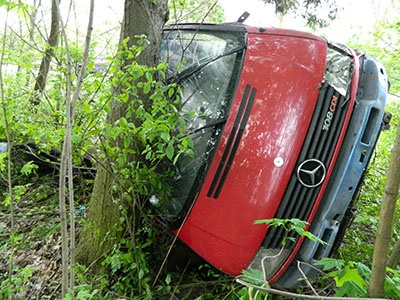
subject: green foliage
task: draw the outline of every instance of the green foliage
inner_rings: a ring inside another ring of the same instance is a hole
[[[98,290],[94,290],[92,291],[88,285],[79,285],[81,286],[76,286],[75,293],[77,294],[74,296],[73,297],[72,293],[67,293],[63,300],[74,300],[72,299],[80,300],[84,300],[97,299]]]
[[[84,266],[77,264],[75,267],[76,281],[77,283],[73,292],[69,290],[66,296],[63,300],[78,299],[84,300],[95,299],[106,299],[102,294],[102,290],[106,289],[108,285],[108,279],[104,276],[97,276],[93,278],[87,271],[87,270]]]
[[[33,9],[32,5],[27,4],[22,2],[23,1],[4,0],[0,0],[0,8],[3,8],[12,12],[14,12],[21,16],[25,17],[30,13],[34,10]]]
[[[183,274],[162,272],[158,281],[154,283],[155,274],[166,251],[161,247],[149,212],[139,205],[143,219],[136,228],[132,228],[132,208],[138,197],[165,189],[165,178],[173,174],[159,175],[158,168],[162,161],[166,160],[174,164],[180,156],[192,154],[192,142],[185,133],[185,124],[182,115],[191,113],[181,111],[179,86],[162,84],[166,66],[162,64],[151,68],[139,65],[135,61],[148,42],[142,37],[136,37],[139,43],[130,48],[126,47],[118,53],[117,58],[109,57],[102,61],[103,68],[99,70],[95,66],[96,54],[93,49],[75,114],[73,133],[74,162],[79,165],[81,156],[89,155],[95,159],[99,157],[103,159],[116,158],[113,167],[116,180],[115,194],[132,205],[123,211],[120,227],[126,233],[124,237],[104,259],[104,266],[111,270],[109,276],[92,277],[83,266],[77,266],[77,284],[73,292],[76,299],[112,299],[123,297],[138,299],[149,299],[172,294],[190,295],[197,299],[264,299],[266,294],[232,284],[232,279],[209,266],[204,266],[189,275]],[[64,131],[67,75],[66,50],[62,47],[56,48],[45,92],[39,96],[41,102],[36,108],[30,103],[33,81],[42,53],[21,40],[15,33],[0,37],[6,44],[3,63],[17,69],[11,72],[3,66],[2,91],[4,98],[4,113],[0,117],[0,141],[6,140],[6,129],[4,119],[8,121],[12,145],[33,142],[43,154],[61,147]],[[364,296],[370,272],[367,266],[354,261],[369,261],[372,254],[373,234],[375,230],[385,174],[393,136],[394,128],[389,132],[382,133],[376,154],[366,176],[366,184],[362,187],[357,216],[340,251],[341,260],[322,260],[321,265],[328,273],[327,277],[336,283],[338,295]],[[23,210],[23,216],[17,215],[17,224],[33,220],[33,216],[43,213],[43,218],[33,228],[30,233],[42,241],[49,241],[59,230],[58,220],[48,213],[57,213],[54,197],[55,187],[32,176],[37,168],[32,162],[19,163],[22,158],[0,154],[1,188],[6,182],[7,160],[12,159],[13,179],[28,178],[31,182],[14,182],[13,193],[15,204],[25,209],[26,203],[35,208]],[[359,48],[378,57],[387,68],[391,78],[393,92],[398,92],[398,40],[399,24],[383,24],[376,33],[376,39],[370,39]],[[223,22],[222,10],[217,4],[209,14],[210,1],[177,1],[170,1],[172,19],[178,21]],[[11,274],[2,274],[0,280],[0,298],[8,298],[23,292],[34,272],[31,268],[15,267]],[[10,254],[7,259],[13,258],[11,248],[21,251],[30,246],[26,233],[21,231],[22,226],[11,234],[4,228],[0,228],[2,253]],[[302,236],[320,241],[306,230],[307,224],[299,220],[280,220],[274,219],[257,221],[268,226],[281,226]],[[72,63],[72,80],[74,88],[82,59],[80,45],[76,43],[70,43]],[[399,297],[399,271],[389,269],[386,289],[388,297]],[[106,122],[106,117],[114,104],[127,109],[128,114]],[[2,188],[0,209],[1,217],[10,212],[10,197]],[[243,272],[252,284],[259,284],[263,277],[260,271]],[[399,122],[399,104],[392,104],[389,108],[395,115],[392,126]],[[400,237],[400,225],[397,221],[394,228],[394,237]],[[87,198],[87,191],[77,190],[78,197]],[[20,12],[31,9],[15,2]],[[128,60],[132,62],[129,66],[122,68],[122,60]],[[382,48],[389,40],[393,49]],[[44,40],[34,41],[39,49]],[[8,1],[0,1],[0,6],[8,5]],[[73,299],[71,291],[65,299]]]
[[[163,81],[166,64],[161,64],[155,67],[149,67],[138,64],[134,59],[127,67],[120,68],[120,63],[115,63],[115,67],[112,71],[112,83],[114,87],[110,93],[118,89],[119,93],[113,94],[114,104],[125,108],[126,114],[119,116],[114,120],[110,120],[104,127],[100,135],[104,138],[104,154],[109,158],[115,158],[114,170],[121,181],[121,185],[125,179],[128,186],[120,188],[136,195],[147,196],[151,193],[161,192],[165,187],[163,176],[171,176],[171,174],[160,174],[157,170],[158,164],[164,160],[170,160],[174,165],[181,154],[193,155],[193,144],[185,132],[185,125],[180,106],[179,88],[174,84],[164,85]],[[139,45],[129,48],[125,47],[117,56],[122,60],[132,60],[140,54],[146,43],[143,39]]]
[[[317,242],[323,244],[327,244],[325,242],[310,232],[306,230],[308,223],[305,221],[296,218],[290,219],[280,219],[272,218],[274,219],[260,220],[255,221],[255,224],[265,224],[272,227],[283,227],[288,236],[282,241],[283,246],[289,241],[295,241],[299,236],[307,238],[312,241]],[[243,270],[241,278],[246,286],[239,291],[240,299],[265,299],[269,294],[257,288],[263,288],[270,287],[270,286],[262,271],[257,269],[250,270]],[[290,236],[289,233],[296,233],[297,237]]]
[[[371,271],[369,267],[362,263],[335,259],[331,258],[325,258],[315,264],[321,267],[323,271],[327,272],[325,276],[334,280],[336,287],[335,297],[367,297],[368,293],[368,285],[371,275]],[[386,279],[385,288],[386,297],[397,299],[400,297],[400,281],[399,272],[388,268],[388,274]]]
[[[163,248],[156,244],[153,219],[143,204],[143,199],[153,193],[160,193],[167,188],[164,182],[172,173],[161,174],[157,168],[164,160],[174,164],[181,154],[192,155],[192,142],[187,135],[180,105],[180,89],[174,84],[164,85],[166,64],[162,64],[152,67],[141,65],[135,60],[148,44],[144,37],[134,37],[137,42],[134,46],[128,47],[128,40],[124,41],[124,45],[115,58],[110,60],[111,64],[110,73],[105,79],[106,85],[98,84],[101,91],[101,101],[104,112],[109,117],[95,126],[93,130],[86,130],[94,137],[98,137],[98,148],[103,150],[97,154],[101,161],[112,161],[111,168],[114,178],[113,197],[116,202],[121,203],[121,217],[117,226],[119,231],[123,232],[123,239],[116,242],[112,251],[104,257],[103,266],[110,272],[106,279],[109,283],[103,286],[93,285],[82,276],[82,280],[78,286],[82,288],[81,293],[82,298],[103,295],[106,299],[122,296],[136,299],[151,299],[160,294],[168,294],[171,290],[171,275],[161,274],[166,278],[154,286],[154,269],[160,265],[164,257],[154,254]],[[87,124],[87,115],[89,119],[94,117],[88,105],[82,109],[82,124]],[[85,136],[81,135],[82,131],[77,131],[75,140],[84,142]]]
[[[309,224],[305,221],[298,219],[295,218],[291,219],[280,219],[272,218],[274,219],[263,220],[259,220],[255,221],[255,224],[266,224],[273,227],[282,227],[284,228],[286,232],[294,232],[298,234],[300,236],[305,237],[311,240],[312,241],[323,244],[327,243],[322,240],[310,232],[306,230],[307,224]],[[283,240],[283,243],[285,243],[289,240],[293,240],[295,239],[291,237],[287,237],[289,238]]]
[[[29,278],[34,271],[32,268],[14,268],[11,276],[8,274],[2,274],[0,277],[0,299],[11,299],[13,295],[20,294],[18,293],[23,293],[24,289],[24,285],[28,282]]]
[[[241,278],[246,286],[243,286],[237,293],[239,299],[248,300],[246,299],[253,300],[266,300],[272,297],[268,297],[268,293],[264,291],[257,289],[259,287],[264,288],[268,288],[270,287],[269,283],[265,280],[264,275],[261,270],[257,269],[250,270],[243,270]]]
[[[387,19],[383,19],[376,23],[373,32],[366,31],[356,32],[349,43],[353,48],[358,49],[375,57],[383,64],[387,71],[391,85],[390,92],[393,94],[400,94],[400,71],[398,67],[400,60],[399,41],[400,43],[400,19],[397,13],[397,17],[393,20]],[[394,4],[393,11],[400,11],[400,7],[398,4]]]
[[[109,272],[103,275],[97,275],[93,276],[82,266],[77,266],[76,270],[77,278],[77,284],[75,288],[75,294],[82,299],[111,299],[122,298],[137,299],[153,299],[163,295],[169,295],[173,289],[173,285],[176,280],[176,276],[169,273],[164,272],[155,285],[154,278],[154,274],[160,263],[163,257],[158,255],[164,247],[157,244],[154,227],[154,223],[149,220],[143,220],[143,227],[139,227],[136,231],[126,235],[115,244],[111,252],[104,255],[102,264]],[[129,226],[127,217],[120,218],[121,226]]]
[[[173,0],[169,2],[170,18],[170,23],[211,23],[220,23],[224,22],[224,13],[223,9],[220,4],[216,1],[200,0]]]
[[[285,1],[267,0],[263,0],[264,3],[275,5],[275,14],[285,15],[293,13],[295,16],[299,16],[305,20],[307,26],[314,29],[319,28],[327,27],[331,21],[335,19],[339,8],[337,2],[333,0],[327,0],[323,1],[319,0],[309,0],[303,1],[289,0]]]
[[[367,297],[367,279],[370,279],[365,277],[370,275],[370,271],[367,266],[361,263],[348,261],[338,260],[330,258],[325,258],[315,264],[321,267],[323,271],[329,271],[326,276],[334,279],[337,288],[336,291],[336,296],[343,297],[343,296],[356,297]]]
[[[165,251],[158,243],[154,227],[154,221],[149,212],[137,200],[142,196],[165,189],[165,178],[173,174],[160,174],[157,169],[163,160],[174,164],[181,155],[193,155],[193,144],[186,134],[183,115],[191,112],[181,112],[179,86],[164,84],[166,64],[148,67],[137,64],[136,59],[147,44],[145,37],[135,37],[136,45],[124,48],[114,57],[104,58],[100,71],[95,65],[96,53],[92,51],[75,112],[72,137],[74,166],[80,166],[82,156],[90,156],[93,162],[113,160],[112,170],[115,176],[115,200],[128,206],[123,210],[119,229],[125,233],[123,239],[116,244],[112,252],[104,256],[104,266],[110,270],[109,276],[91,277],[89,271],[77,265],[75,290],[68,293],[65,299],[113,299],[120,297],[147,299],[176,292],[196,290],[198,299],[213,299],[217,293],[226,294],[231,290],[228,277],[209,267],[204,278],[197,278],[191,286],[187,278],[180,286],[181,274],[173,274],[163,271],[158,281],[154,284],[155,273],[164,257]],[[62,46],[55,48],[45,90],[40,96],[31,94],[42,53],[31,47],[14,34],[0,37],[5,39],[4,63],[11,67],[2,75],[3,99],[0,120],[0,142],[6,141],[8,132],[13,147],[32,142],[41,154],[61,149],[64,135],[66,116],[65,107],[69,75],[74,91],[82,60],[82,53],[79,42],[69,42],[69,52]],[[56,203],[57,188],[50,184],[54,178],[48,177],[42,179],[34,175],[38,170],[34,163],[12,151],[10,158],[7,154],[0,154],[1,194],[6,196],[1,199],[0,210],[1,224],[8,218],[12,199],[13,204],[24,208],[15,217],[18,224],[26,223],[31,226],[29,234],[21,231],[22,225],[12,234],[0,227],[2,237],[0,245],[8,255],[12,246],[18,254],[31,247],[40,247],[40,242],[31,242],[31,236],[45,243],[58,238],[59,226]],[[8,276],[1,277],[0,298],[11,298],[30,285],[30,278],[21,267]],[[75,186],[76,205],[86,205],[87,191],[91,185],[90,180],[87,186]],[[218,6],[208,15],[209,4],[199,3],[193,8],[206,7],[207,20],[221,20],[222,14]],[[7,192],[7,160],[11,160],[13,187],[13,200]],[[113,105],[125,109],[129,113],[114,118],[110,115]],[[140,210],[143,220],[133,219],[136,209]],[[45,49],[43,40],[34,41],[38,49]],[[41,101],[36,107],[30,102],[34,95]],[[66,53],[71,55],[71,66],[67,65]],[[37,277],[41,275],[37,271],[30,275]],[[210,278],[214,280],[209,283],[203,283]],[[132,62],[123,68],[127,60]],[[45,245],[47,250],[53,245]],[[55,249],[60,250],[57,243]]]
[[[116,246],[110,256],[105,259],[104,264],[110,267],[112,279],[110,292],[117,295],[124,295],[133,298],[140,295],[144,299],[153,299],[152,285],[152,277],[150,272],[148,263],[151,258],[151,253],[146,248],[146,244],[136,240],[133,244],[131,240],[122,240],[118,246]],[[136,242],[141,243],[137,246]],[[149,240],[149,244],[153,241]]]

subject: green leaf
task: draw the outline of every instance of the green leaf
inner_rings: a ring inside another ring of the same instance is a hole
[[[166,131],[164,131],[160,133],[160,136],[162,140],[166,142],[170,141],[170,137],[171,138],[169,133]]]
[[[143,85],[143,90],[144,94],[148,94],[150,92],[151,88],[151,83],[147,82]]]
[[[259,286],[260,285],[265,283],[264,276],[261,270],[257,269],[249,269],[247,270],[243,270],[242,273],[245,277],[243,279],[247,282],[252,283]]]
[[[170,89],[169,87],[168,93],[168,97],[171,98],[172,98],[173,94],[174,96],[175,90],[172,86]]]
[[[336,270],[340,270],[343,268],[344,264],[344,262],[340,260],[332,258],[324,258],[314,264],[317,266],[321,266],[325,272],[333,269]]]
[[[140,78],[143,74],[143,70],[137,68],[133,70],[132,73],[133,79],[136,80]]]
[[[96,136],[96,137],[100,135],[101,134],[101,130],[99,129],[94,129],[89,131],[85,134],[92,136]]]
[[[310,232],[308,231],[304,231],[303,234],[303,236],[314,242],[317,242],[323,245],[325,245],[328,243],[324,241]]]
[[[176,164],[179,158],[182,153],[183,152],[181,152],[177,154],[173,160],[173,165],[177,165]]]
[[[169,143],[166,149],[165,154],[169,160],[173,160],[172,159],[174,155],[174,148],[172,143]]]
[[[89,103],[85,103],[83,104],[82,105],[82,111],[85,113],[90,113],[91,109],[91,105],[87,104]]]
[[[131,144],[131,138],[132,137],[128,136],[124,138],[124,146],[125,148],[129,148]]]
[[[150,160],[152,156],[152,151],[148,151],[145,156],[146,161],[147,160]]]
[[[144,272],[143,269],[140,269],[138,273],[138,277],[140,281],[144,276]]]
[[[81,142],[82,141],[82,137],[76,134],[72,134],[71,138],[72,140],[72,142],[77,143]]]
[[[168,286],[171,282],[171,277],[172,277],[170,273],[168,273],[165,280],[165,282]]]
[[[352,282],[360,287],[362,287],[366,286],[366,284],[364,280],[360,275],[357,269],[350,268],[349,266],[346,266],[344,270],[343,275],[337,278],[335,278],[336,285],[339,287],[341,287],[347,282]]]
[[[145,76],[148,82],[149,80],[149,82],[153,81],[153,77],[152,72],[147,71],[145,74]]]
[[[365,297],[367,296],[367,292],[365,288],[363,288],[353,281],[347,281],[343,283],[343,285],[339,288],[338,288],[335,294],[335,296],[340,297]]]
[[[128,121],[123,117],[118,120],[118,125],[123,128],[127,128],[128,126]]]
[[[31,161],[30,161],[25,164],[24,165],[21,169],[21,171],[20,169],[21,174],[26,175],[32,174],[34,171],[34,170],[38,169],[38,166],[36,165]]]

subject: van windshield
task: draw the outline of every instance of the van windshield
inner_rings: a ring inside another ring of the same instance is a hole
[[[163,168],[175,172],[169,184],[170,190],[162,196],[153,195],[150,199],[150,203],[156,207],[162,218],[166,222],[172,227],[178,226],[191,206],[201,188],[204,178],[216,147],[235,91],[243,59],[245,44],[245,34],[241,32],[211,31],[204,32],[197,30],[177,30],[164,31],[163,41],[161,48],[161,60],[168,62],[167,75],[167,81],[178,83],[181,89],[182,116],[185,120],[186,128],[194,147],[194,157],[181,155],[175,165],[165,162]]]

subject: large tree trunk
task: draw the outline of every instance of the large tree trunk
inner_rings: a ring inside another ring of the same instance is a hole
[[[387,175],[387,178],[384,191],[379,219],[379,224],[376,239],[372,267],[372,271],[369,289],[369,296],[373,298],[384,298],[384,286],[386,275],[386,269],[389,245],[392,237],[392,225],[396,203],[400,185],[400,127],[398,127],[395,142]]]
[[[44,90],[46,85],[47,78],[50,68],[50,63],[52,58],[54,54],[54,49],[58,44],[60,29],[60,19],[58,11],[58,6],[56,2],[60,3],[61,0],[56,0],[52,0],[52,4],[51,13],[52,17],[51,24],[50,33],[40,66],[38,74],[35,80],[34,91],[31,101],[32,104],[37,105],[40,103],[40,97]]]
[[[94,266],[93,272],[98,273],[103,271],[100,265],[100,261],[103,255],[109,252],[120,238],[122,233],[119,229],[120,225],[119,221],[121,214],[121,205],[124,205],[113,192],[113,186],[124,183],[117,182],[111,167],[112,161],[106,160],[99,165],[89,206],[88,217],[88,225],[84,227],[80,235],[77,251],[77,261],[86,265],[90,265]],[[126,0],[121,33],[121,41],[128,37],[130,38],[129,45],[133,45],[136,41],[135,36],[146,35],[150,42],[150,46],[146,48],[138,58],[138,63],[145,65],[152,66],[156,65],[158,60],[159,46],[161,39],[162,29],[167,19],[168,11],[167,0],[158,0],[154,3],[149,0]],[[126,115],[126,106],[121,106],[118,102],[113,102],[111,106],[111,111],[108,117],[108,123],[113,124],[119,119]],[[127,61],[123,63],[127,65],[131,62]],[[116,93],[121,92],[117,90]]]

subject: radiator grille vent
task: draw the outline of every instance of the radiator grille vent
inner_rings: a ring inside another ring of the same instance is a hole
[[[316,201],[320,188],[317,181],[314,185],[307,186],[298,179],[298,169],[300,165],[308,160],[317,162],[327,169],[330,164],[345,118],[349,104],[348,99],[340,94],[331,86],[327,83],[324,83],[321,88],[314,115],[305,140],[294,171],[289,182],[286,192],[276,213],[275,218],[282,219],[288,219],[297,218],[305,221],[307,220]],[[263,247],[271,249],[281,248],[283,240],[289,235],[283,227],[270,227],[263,242]],[[310,170],[315,172],[314,176],[318,177],[317,172],[324,172],[319,168],[315,167]],[[293,237],[295,234],[289,233]]]

